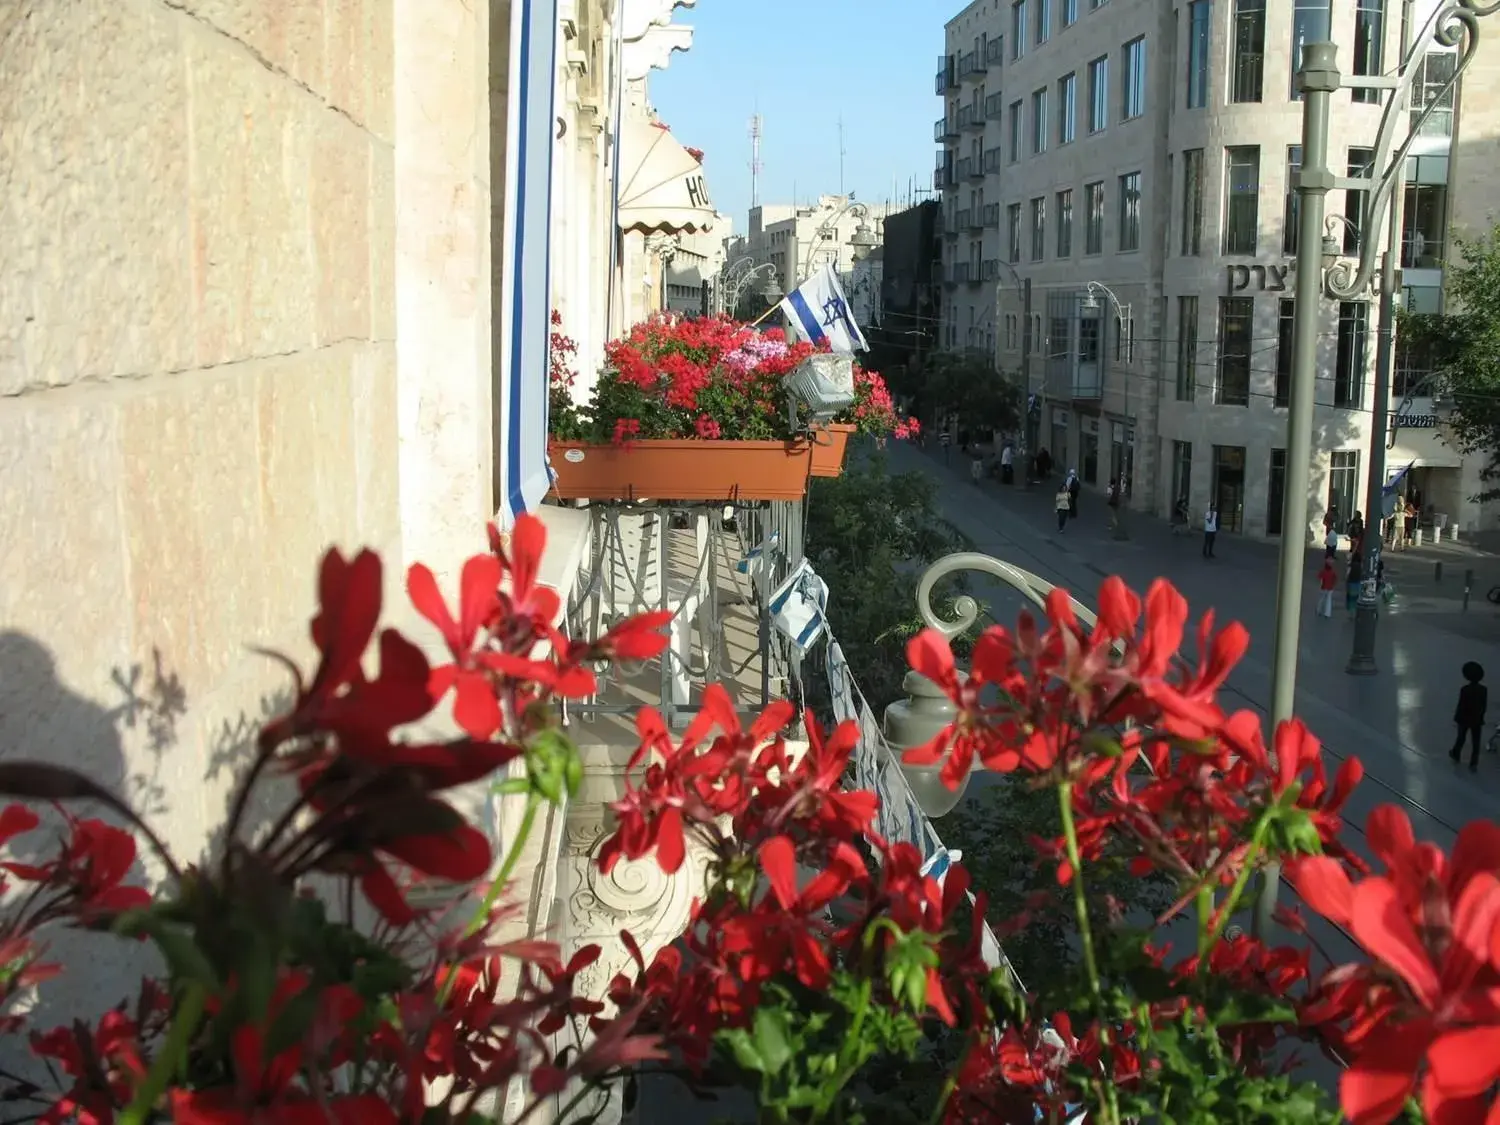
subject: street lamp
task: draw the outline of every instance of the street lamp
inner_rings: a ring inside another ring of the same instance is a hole
[[[1376,268],[1374,238],[1362,238],[1356,264],[1334,264],[1324,277],[1323,255],[1310,252],[1314,245],[1323,250],[1325,197],[1331,189],[1365,191],[1364,228],[1371,234],[1378,228],[1398,182],[1404,179],[1405,158],[1433,108],[1450,92],[1478,49],[1478,18],[1495,11],[1495,5],[1474,0],[1442,0],[1404,52],[1395,77],[1357,77],[1343,81],[1336,65],[1336,46],[1328,41],[1304,44],[1298,78],[1303,95],[1302,164],[1298,178],[1299,220],[1296,284],[1283,505],[1299,524],[1281,535],[1272,672],[1271,720],[1273,727],[1293,716],[1305,556],[1317,345],[1322,293],[1345,300],[1365,292]],[[1368,176],[1336,178],[1327,165],[1330,97],[1341,85],[1388,91]],[[1443,47],[1460,47],[1455,67],[1443,88],[1417,112],[1408,112],[1408,94],[1418,71],[1414,62],[1424,55],[1430,40]],[[1268,932],[1280,875],[1274,866],[1267,871],[1257,908],[1256,928]],[[1385,368],[1378,361],[1373,423],[1383,446],[1386,406],[1379,375]],[[1391,301],[1395,264],[1388,250],[1382,272],[1382,305]],[[1375,477],[1369,484],[1377,506],[1370,514],[1375,519],[1382,481]],[[1367,647],[1373,649],[1373,620],[1366,614]],[[1378,537],[1366,535],[1366,556]],[[1389,337],[1382,335],[1381,345],[1389,348]],[[1406,131],[1396,146],[1397,129]]]
[[[768,275],[757,291],[767,303],[774,306],[784,296],[776,279],[774,263],[768,262],[755,264],[753,258],[746,257],[738,260],[722,271],[721,293],[724,298],[724,310],[733,315],[752,280],[764,270]],[[736,271],[743,263],[750,263],[750,267],[736,275]]]
[[[857,250],[867,251],[879,244],[869,223],[870,213],[867,205],[851,199],[832,216],[820,224],[814,234],[801,268],[801,279],[806,280],[811,273],[813,259],[819,251],[820,244],[829,231],[836,231],[839,221],[847,215],[853,215],[859,219],[859,223],[849,241],[849,245]]]
[[[1116,481],[1116,518],[1114,522],[1113,537],[1120,540],[1129,539],[1129,533],[1126,525],[1127,497],[1127,484],[1133,472],[1133,451],[1135,420],[1130,411],[1129,376],[1127,372],[1123,379],[1123,411],[1126,427],[1125,462]],[[1098,282],[1089,281],[1080,307],[1085,311],[1096,312],[1101,306],[1098,295],[1102,293],[1112,305],[1120,324],[1117,346],[1125,356],[1127,364],[1131,358],[1130,332],[1132,305],[1122,304],[1110,288]],[[1107,334],[1103,340],[1107,346]]]

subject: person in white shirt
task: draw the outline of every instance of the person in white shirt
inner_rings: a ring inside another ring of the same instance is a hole
[[[1002,484],[1009,485],[1013,484],[1013,467],[1014,451],[1012,446],[1008,443],[1003,447],[1000,458]]]
[[[1214,545],[1219,526],[1219,517],[1215,501],[1211,501],[1205,514],[1203,527],[1204,535],[1202,552],[1203,558],[1214,559]]]

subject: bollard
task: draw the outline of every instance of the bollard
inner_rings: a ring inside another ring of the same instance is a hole
[[[1434,564],[1434,582],[1439,584],[1442,582],[1443,570],[1443,563],[1439,561]]]
[[[1466,569],[1464,580],[1463,609],[1466,611],[1469,605],[1470,594],[1473,583],[1474,575],[1473,569]]]

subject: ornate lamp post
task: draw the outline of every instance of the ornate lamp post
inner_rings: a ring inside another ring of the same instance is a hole
[[[767,276],[757,291],[773,307],[783,295],[776,279],[774,263],[768,262],[755,264],[751,258],[741,258],[721,273],[721,293],[723,297],[723,311],[733,315],[752,280],[763,271]],[[749,268],[737,273],[733,272],[743,263],[751,263]]]
[[[820,245],[828,231],[837,229],[838,222],[847,215],[853,215],[860,220],[848,243],[857,252],[866,252],[878,245],[878,241],[869,223],[870,213],[867,205],[851,200],[818,226],[801,267],[801,281],[811,275],[814,260],[820,252]]]
[[[1116,516],[1113,529],[1113,538],[1125,541],[1129,536],[1126,520],[1130,479],[1134,466],[1133,447],[1135,436],[1135,420],[1130,410],[1130,385],[1128,371],[1123,380],[1123,410],[1126,420],[1125,462],[1116,482]],[[1099,294],[1103,294],[1110,302],[1120,323],[1122,340],[1117,341],[1117,347],[1122,345],[1127,364],[1131,361],[1129,336],[1132,308],[1131,304],[1122,304],[1110,288],[1099,282],[1089,281],[1081,306],[1084,311],[1097,311],[1100,307]]]
[[[1291,717],[1294,707],[1304,569],[1317,344],[1322,294],[1348,300],[1366,292],[1376,268],[1375,239],[1363,237],[1357,262],[1335,263],[1326,272],[1322,255],[1311,252],[1313,247],[1323,248],[1325,196],[1332,189],[1365,191],[1364,232],[1377,231],[1404,176],[1406,155],[1434,106],[1455,84],[1478,49],[1478,19],[1500,9],[1500,1],[1442,0],[1410,44],[1394,77],[1356,77],[1344,81],[1337,68],[1335,44],[1322,42],[1304,44],[1298,77],[1303,96],[1302,166],[1297,185],[1300,205],[1294,317],[1284,510],[1294,522],[1281,537],[1272,674],[1271,720],[1274,725]],[[1329,105],[1333,93],[1342,86],[1388,90],[1369,175],[1352,178],[1335,177],[1328,166]],[[1407,98],[1418,69],[1412,64],[1424,54],[1430,44],[1459,48],[1455,69],[1442,90],[1415,114],[1409,112]],[[1257,909],[1257,930],[1268,931],[1280,876],[1273,870],[1267,872]],[[1387,253],[1383,301],[1392,299],[1394,262]],[[1373,651],[1374,619],[1366,608],[1366,646]],[[1386,405],[1377,388],[1377,430]],[[1378,511],[1380,478],[1371,483]],[[1366,535],[1367,553],[1379,537]]]

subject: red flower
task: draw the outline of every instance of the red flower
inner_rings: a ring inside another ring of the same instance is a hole
[[[473,738],[488,739],[500,728],[502,716],[490,672],[475,644],[497,611],[499,588],[503,570],[502,560],[490,554],[468,558],[462,569],[460,584],[460,609],[457,621],[451,616],[431,571],[422,564],[414,564],[408,571],[408,592],[415,609],[440,630],[454,662],[431,670],[429,689],[433,699],[440,699],[450,688],[455,692],[454,719]]]

